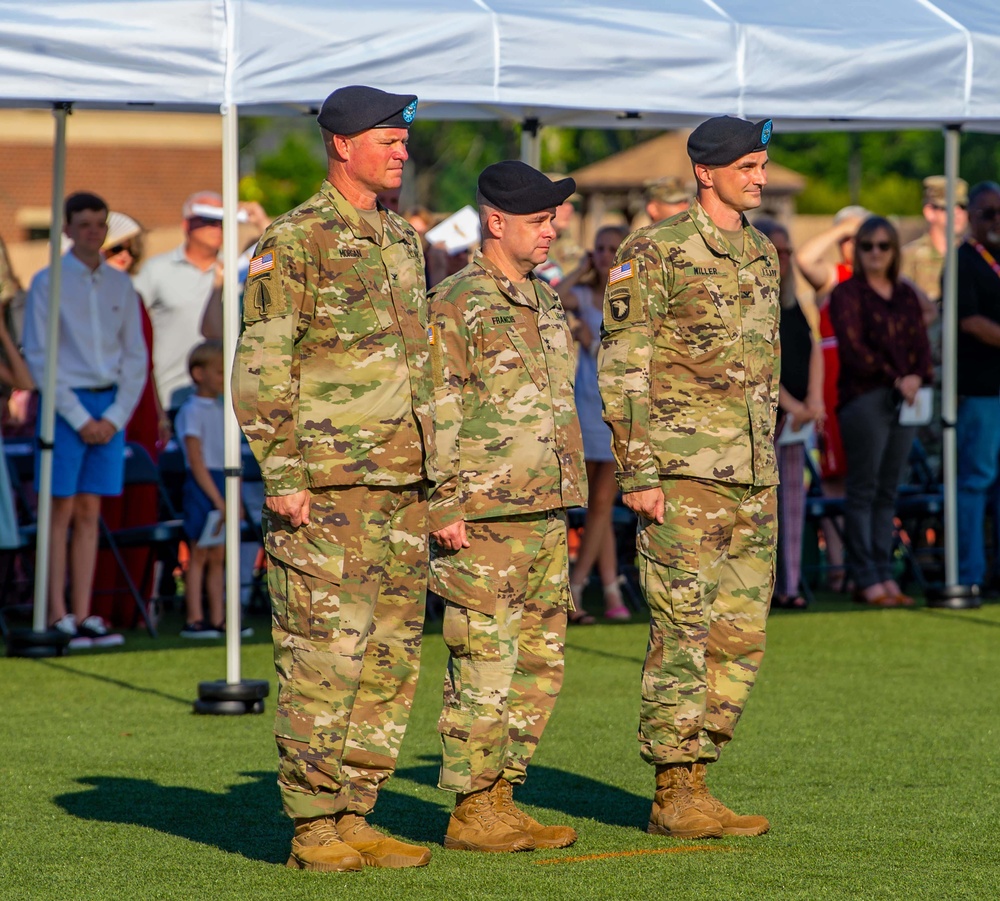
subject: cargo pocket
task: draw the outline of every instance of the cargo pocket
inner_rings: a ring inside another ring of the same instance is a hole
[[[625,397],[630,394],[640,397],[645,393],[648,387],[647,378],[640,367],[634,367],[633,374],[629,373],[629,355],[631,346],[626,333],[618,332],[611,338],[604,341],[598,359],[598,379],[605,417],[610,422],[624,421],[625,415]]]
[[[276,660],[280,676],[275,731],[278,736],[308,746],[294,751],[295,756],[305,757],[294,762],[294,769],[306,775],[313,766],[322,772],[330,743],[326,738],[344,730],[347,721],[341,722],[330,712],[343,711],[343,698],[354,673],[344,672],[345,666],[360,668],[360,662],[351,661],[334,652],[318,649],[310,643],[293,636],[277,649]],[[323,727],[316,727],[317,716],[322,718]]]
[[[491,616],[496,613],[498,599],[502,594],[506,597],[510,592],[508,571],[511,563],[511,551],[508,543],[499,541],[486,544],[477,540],[471,548],[463,548],[454,552],[441,549],[436,543],[432,543],[430,567],[430,589],[453,604]],[[474,523],[467,523],[467,529],[471,531],[478,526]],[[488,553],[482,553],[483,548],[488,548]]]
[[[308,528],[269,529],[265,530],[264,547],[269,558],[268,581],[274,619],[279,628],[291,634],[318,641],[332,641],[339,629],[339,590],[344,574],[345,548],[310,532]]]
[[[645,589],[649,606],[654,617],[665,615],[675,623],[695,624],[706,622],[704,587],[701,580],[701,548],[693,544],[690,536],[673,534],[667,526],[640,519],[637,542],[638,551],[644,557]]]

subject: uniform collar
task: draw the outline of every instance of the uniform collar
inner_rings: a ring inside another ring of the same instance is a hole
[[[473,257],[472,263],[481,267],[496,283],[503,294],[516,304],[545,312],[555,306],[557,302],[554,293],[543,288],[539,292],[541,281],[532,271],[525,280],[530,283],[533,289],[530,297],[521,291],[496,265],[483,255],[482,250],[477,250]]]
[[[706,243],[712,250],[721,255],[728,256],[742,266],[746,265],[768,255],[766,239],[750,225],[745,215],[741,214],[741,226],[744,236],[742,256],[737,250],[696,199],[691,204],[689,210],[693,222],[698,229]]]
[[[320,191],[329,201],[351,230],[355,238],[369,240],[379,246],[380,241],[378,236],[373,229],[360,213],[332,184],[329,180],[324,180]],[[386,215],[382,215],[384,239],[380,246],[386,246],[403,240],[403,233],[396,223],[393,214],[378,202],[376,208]]]

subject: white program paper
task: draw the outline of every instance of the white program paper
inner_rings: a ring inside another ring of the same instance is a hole
[[[919,426],[930,424],[933,412],[933,388],[925,385],[918,390],[913,403],[909,404],[904,401],[899,411],[899,421],[900,425]]]
[[[472,247],[480,242],[480,228],[478,212],[470,205],[466,205],[456,212],[428,231],[425,236],[428,242],[432,245],[443,244],[448,254],[454,254]]]

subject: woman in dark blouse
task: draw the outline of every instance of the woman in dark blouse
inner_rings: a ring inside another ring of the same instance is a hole
[[[848,565],[855,581],[855,601],[877,607],[911,606],[914,601],[902,593],[892,574],[892,541],[897,487],[914,438],[915,427],[899,425],[900,405],[913,403],[921,386],[932,382],[931,354],[918,297],[909,283],[898,278],[900,255],[898,233],[889,221],[873,216],[863,223],[855,237],[855,267],[853,276],[836,287],[831,295],[830,314],[840,349],[839,398],[838,414],[847,462],[845,489],[845,541]]]

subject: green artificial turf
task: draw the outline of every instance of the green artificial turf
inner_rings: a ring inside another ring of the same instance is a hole
[[[773,614],[765,664],[734,744],[709,772],[714,791],[738,811],[766,814],[773,824],[768,836],[695,842],[648,836],[644,832],[652,791],[652,771],[638,758],[635,738],[639,672],[647,632],[643,623],[572,628],[568,640],[566,681],[559,704],[518,799],[542,822],[568,822],[580,831],[580,841],[568,850],[480,856],[440,848],[451,799],[435,787],[439,743],[435,729],[445,652],[432,624],[425,645],[422,677],[398,772],[383,793],[373,822],[407,839],[432,845],[434,857],[426,869],[329,875],[285,869],[290,828],[279,807],[271,726],[273,695],[263,716],[203,718],[190,713],[198,682],[226,676],[222,643],[130,636],[125,648],[43,661],[0,658],[0,899],[20,899],[477,899],[988,899],[1000,896],[998,717],[994,692],[1000,683],[1000,604],[973,611],[855,610],[826,599],[808,612]],[[258,636],[244,644],[243,676],[274,679],[265,621],[256,621]]]

